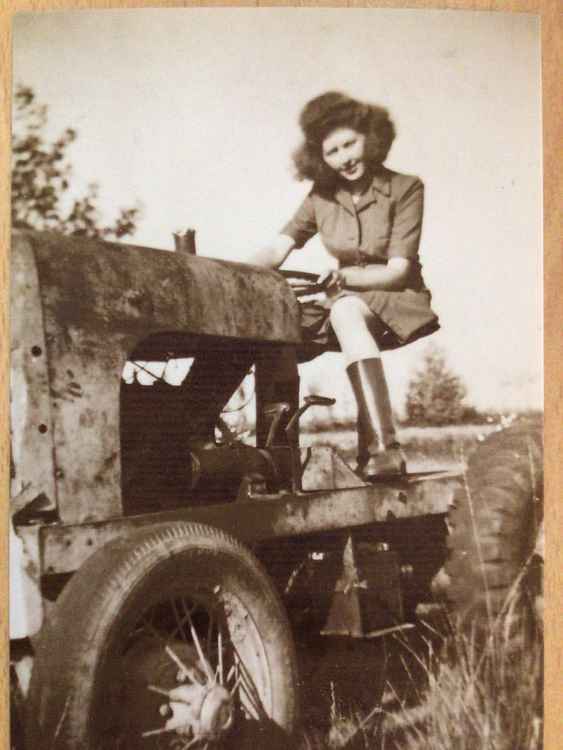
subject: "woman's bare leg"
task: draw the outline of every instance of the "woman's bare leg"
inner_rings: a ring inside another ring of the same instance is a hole
[[[345,358],[347,365],[360,360],[380,357],[380,350],[374,337],[371,332],[370,327],[373,321],[373,314],[367,305],[361,298],[352,296],[344,296],[336,301],[332,308],[330,317],[331,323]]]

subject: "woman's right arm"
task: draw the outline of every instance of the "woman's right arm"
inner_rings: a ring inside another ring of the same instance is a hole
[[[249,260],[251,264],[273,268],[278,268],[285,260],[290,253],[295,248],[296,244],[294,239],[288,235],[281,233],[273,237],[273,240],[258,250]]]
[[[304,200],[293,217],[270,242],[253,255],[249,261],[251,263],[272,268],[278,268],[285,260],[292,250],[302,247],[317,231],[317,224],[314,203],[311,193]]]

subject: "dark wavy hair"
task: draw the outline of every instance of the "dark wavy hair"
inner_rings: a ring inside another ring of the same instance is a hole
[[[395,136],[395,128],[387,110],[379,106],[359,101],[339,92],[332,91],[323,94],[309,101],[300,113],[299,124],[304,136],[304,143],[292,154],[298,180],[310,179],[320,187],[329,189],[335,186],[338,178],[336,174],[324,161],[322,150],[323,141],[334,129],[341,127],[350,127],[366,136],[365,158],[368,169],[375,170],[381,166],[386,159]]]

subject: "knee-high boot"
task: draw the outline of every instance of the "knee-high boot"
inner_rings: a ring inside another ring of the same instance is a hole
[[[380,358],[371,358],[354,362],[348,366],[347,371],[358,406],[358,465],[357,470],[364,479],[373,476],[398,475],[406,473],[405,457],[397,440],[388,390],[382,363]]]

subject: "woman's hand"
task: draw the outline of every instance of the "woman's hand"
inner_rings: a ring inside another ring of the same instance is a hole
[[[338,269],[329,269],[320,275],[317,283],[325,288],[324,290],[328,297],[333,297],[339,294],[345,287],[345,280],[342,271]]]

